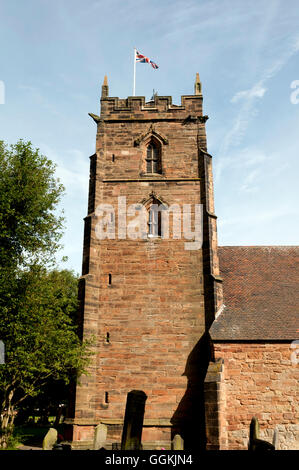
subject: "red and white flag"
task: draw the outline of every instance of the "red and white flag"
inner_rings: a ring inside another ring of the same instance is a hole
[[[136,62],[145,63],[149,63],[154,69],[158,69],[159,68],[157,64],[144,55],[139,53],[136,49],[135,60]]]

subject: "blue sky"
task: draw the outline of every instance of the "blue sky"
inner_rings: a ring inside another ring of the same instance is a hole
[[[137,64],[136,94],[151,98],[153,88],[161,95],[173,95],[173,103],[180,103],[181,94],[192,94],[196,71],[200,73],[204,97],[204,114],[210,115],[207,124],[208,150],[213,156],[216,213],[218,217],[218,239],[220,245],[297,245],[299,229],[298,191],[299,105],[291,103],[291,83],[299,78],[299,10],[297,1],[255,0],[171,0],[79,0],[1,0],[0,4],[1,24],[0,36],[1,46],[0,80],[5,86],[5,104],[0,105],[0,138],[11,144],[22,138],[30,141],[57,164],[57,174],[66,187],[66,195],[62,202],[67,220],[63,254],[69,257],[67,267],[81,273],[83,221],[87,208],[89,157],[95,150],[96,125],[88,116],[88,112],[99,114],[100,89],[104,75],[108,75],[110,96],[126,97],[132,94],[133,64],[133,46],[159,64],[159,70],[154,70],[146,64]]]

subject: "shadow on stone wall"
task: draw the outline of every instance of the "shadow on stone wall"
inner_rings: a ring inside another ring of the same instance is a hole
[[[213,347],[209,333],[204,333],[189,355],[186,364],[185,370],[183,375],[187,375],[188,381],[186,391],[171,419],[173,427],[172,434],[172,440],[175,434],[179,434],[184,440],[184,450],[205,450],[206,446],[205,419],[204,388],[204,381],[210,360],[213,360]]]

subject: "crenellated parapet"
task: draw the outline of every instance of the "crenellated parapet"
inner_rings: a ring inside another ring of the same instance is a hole
[[[202,116],[202,95],[185,95],[181,97],[181,105],[176,105],[172,103],[172,96],[158,96],[156,95],[152,101],[146,102],[144,96],[130,96],[126,99],[122,99],[117,97],[107,97],[101,99],[101,114],[100,118],[106,121],[111,119],[116,120],[128,120],[149,119],[151,120],[156,118],[164,120],[184,120],[189,114]]]
[[[190,116],[202,118],[202,108],[203,96],[201,92],[201,84],[198,76],[196,79],[194,95],[185,95],[181,96],[181,105],[172,104],[172,96],[159,96],[155,94],[152,100],[146,101],[145,96],[130,96],[126,98],[113,97],[109,97],[109,91],[107,78],[106,75],[102,86],[101,107],[101,116],[91,115],[95,121],[124,120],[126,121],[131,120],[184,120]]]

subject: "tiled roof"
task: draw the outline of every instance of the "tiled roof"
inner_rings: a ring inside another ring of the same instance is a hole
[[[218,248],[220,269],[223,280],[224,303],[225,307],[213,324],[210,330],[211,337],[214,341],[233,340],[293,340],[299,338],[299,246],[227,246]]]

